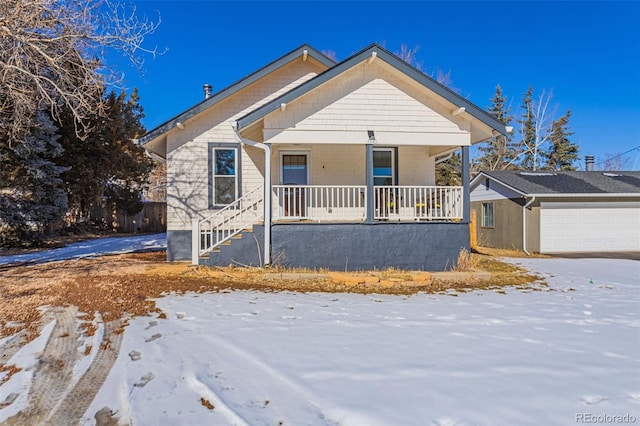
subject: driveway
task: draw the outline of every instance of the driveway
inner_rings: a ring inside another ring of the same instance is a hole
[[[611,259],[634,260],[640,260],[640,252],[629,251],[625,252],[593,252],[571,253],[559,253],[549,254],[549,255],[560,258],[575,259],[585,259],[590,258]]]

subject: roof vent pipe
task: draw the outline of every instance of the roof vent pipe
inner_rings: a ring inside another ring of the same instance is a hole
[[[585,167],[586,171],[593,171],[594,169],[594,156],[592,155],[586,155],[585,158]]]
[[[207,99],[211,96],[212,92],[212,86],[209,84],[204,84],[203,87],[205,99]]]

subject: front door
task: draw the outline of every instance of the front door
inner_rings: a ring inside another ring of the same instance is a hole
[[[289,154],[282,154],[281,180],[283,185],[299,185],[304,186],[308,185],[309,157],[308,153],[291,153]],[[306,217],[306,188],[285,188],[283,201],[284,216],[302,218]]]

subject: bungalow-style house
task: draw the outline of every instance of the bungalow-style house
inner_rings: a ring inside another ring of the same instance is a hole
[[[491,115],[408,64],[375,43],[338,64],[308,45],[301,46],[221,91],[211,95],[205,86],[205,99],[144,135],[139,142],[150,154],[167,162],[168,260],[192,260],[193,264],[227,265],[233,263],[245,265],[283,264],[287,266],[352,270],[394,267],[437,271],[453,265],[461,249],[469,249],[469,146],[506,131],[505,126]],[[462,149],[464,185],[447,187],[435,186],[435,165],[441,158]]]
[[[471,204],[477,219],[477,240],[479,245],[498,248],[517,249],[527,252],[549,253],[622,252],[640,252],[640,172],[565,171],[559,172],[492,171],[479,173],[471,182]]]

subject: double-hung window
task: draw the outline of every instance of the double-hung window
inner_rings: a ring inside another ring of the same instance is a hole
[[[238,155],[237,148],[223,147],[214,147],[212,150],[211,161],[212,159],[212,180],[211,185],[213,205],[217,206],[230,204],[238,198],[238,178],[237,174],[238,168],[237,159]]]
[[[482,203],[482,220],[481,225],[482,227],[493,228],[494,226],[494,203]]]

